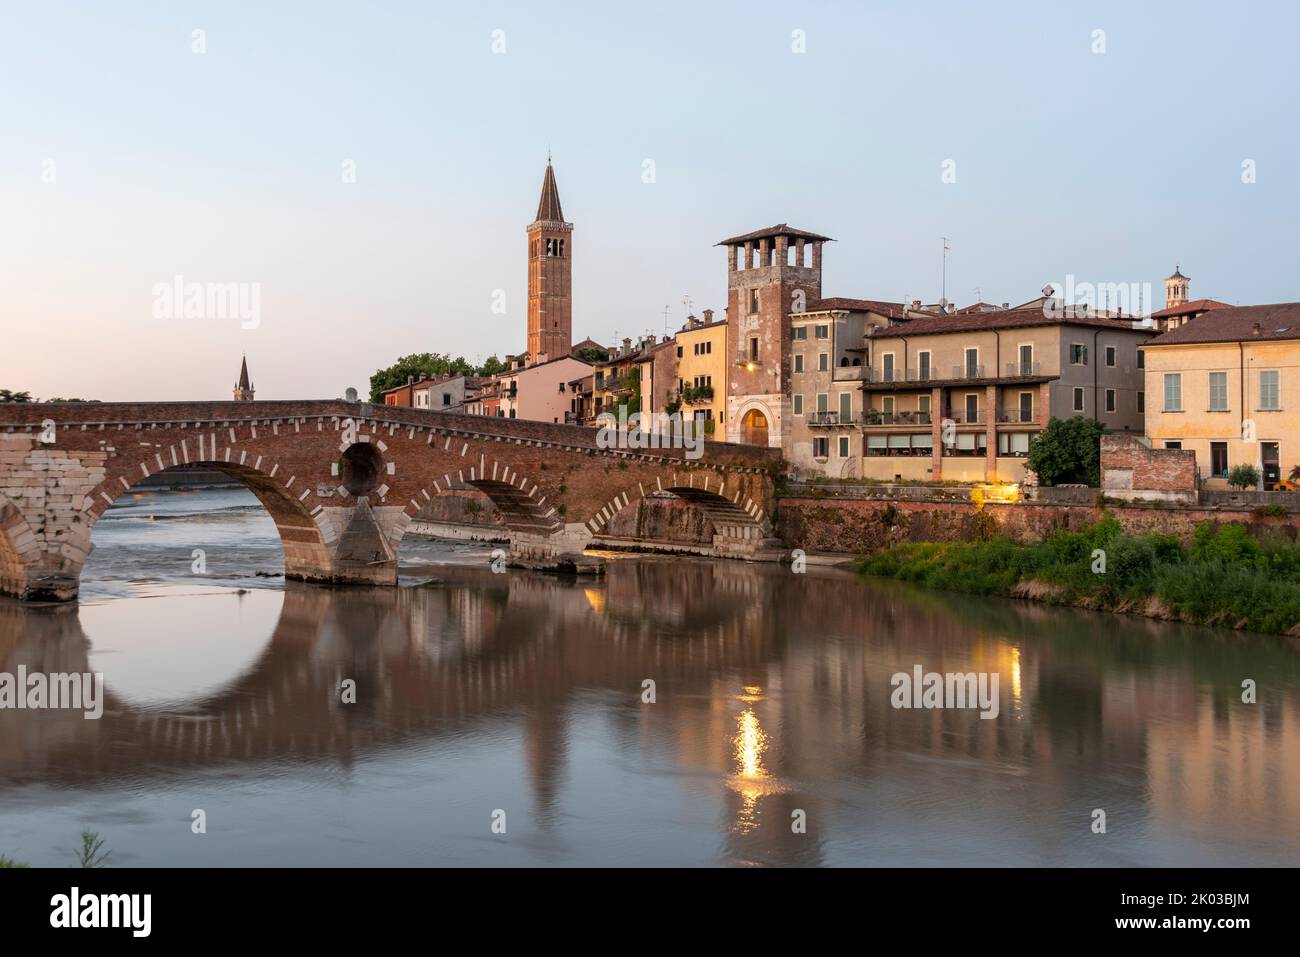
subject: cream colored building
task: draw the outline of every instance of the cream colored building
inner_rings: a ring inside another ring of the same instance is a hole
[[[1029,444],[1052,417],[1090,416],[1114,431],[1142,432],[1144,401],[1139,345],[1151,337],[1152,329],[1133,322],[1079,314],[1066,316],[1039,304],[1007,310],[929,315],[907,312],[907,317],[884,326],[863,320],[823,323],[810,316],[808,337],[794,340],[793,417],[804,422],[812,447],[797,441],[789,457],[800,472],[836,477],[858,476],[883,480],[1023,481]],[[824,337],[817,326],[830,326]]]
[[[1147,342],[1144,347],[1147,405],[1146,430],[1154,448],[1178,448],[1195,451],[1198,469],[1208,487],[1225,487],[1228,470],[1241,463],[1256,466],[1266,489],[1289,476],[1291,469],[1300,463],[1300,324],[1300,302],[1214,309]]]

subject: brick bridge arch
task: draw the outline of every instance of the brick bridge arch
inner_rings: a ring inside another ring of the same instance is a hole
[[[281,534],[288,578],[331,583],[396,584],[399,543],[412,520],[432,498],[464,484],[480,489],[500,508],[510,533],[512,561],[543,569],[573,567],[575,558],[616,511],[653,490],[671,491],[707,512],[716,526],[715,553],[744,558],[774,544],[769,536],[773,494],[770,466],[779,461],[779,450],[706,442],[702,457],[691,461],[681,449],[616,449],[599,447],[596,429],[326,400],[299,402],[28,404],[0,406],[0,492],[11,504],[0,524],[6,543],[0,557],[5,592],[32,599],[67,600],[76,597],[78,576],[91,549],[90,529],[117,498],[149,476],[183,464],[215,468],[244,482],[267,508]],[[352,446],[369,446],[364,457],[374,467],[351,471]]]

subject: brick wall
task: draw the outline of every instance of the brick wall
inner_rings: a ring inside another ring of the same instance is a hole
[[[971,541],[989,533],[1001,534],[1021,542],[1041,541],[1058,528],[1082,532],[1106,513],[1101,507],[1033,504],[987,504],[982,512],[974,504],[843,499],[798,499],[782,499],[778,505],[777,531],[787,546],[813,551],[871,554],[905,543]],[[1168,533],[1189,542],[1197,525],[1207,522],[1244,524],[1256,535],[1282,536],[1295,541],[1300,531],[1300,515],[1265,517],[1250,511],[1127,505],[1109,510],[1125,530],[1133,534]]]
[[[1152,449],[1143,444],[1135,435],[1109,434],[1101,438],[1101,467],[1103,491],[1109,496],[1120,498],[1139,498],[1194,501],[1196,497],[1196,456],[1191,450]]]
[[[0,406],[0,505],[3,509],[0,589],[32,597],[71,598],[90,546],[90,529],[118,496],[156,473],[182,464],[214,467],[249,486],[274,519],[284,544],[286,576],[310,580],[396,582],[396,550],[409,523],[425,505],[454,486],[471,484],[491,497],[513,532],[511,552],[525,537],[538,555],[554,544],[578,549],[620,512],[657,491],[675,490],[735,509],[733,524],[753,526],[748,537],[769,527],[774,486],[765,464],[779,460],[779,450],[708,443],[702,459],[687,462],[682,449],[615,450],[598,448],[595,429],[336,401],[286,402],[12,405]],[[381,469],[366,489],[347,488],[339,470],[347,421],[355,425],[355,442],[368,444]],[[53,442],[41,442],[42,421],[55,422]],[[21,567],[26,585],[15,582]]]

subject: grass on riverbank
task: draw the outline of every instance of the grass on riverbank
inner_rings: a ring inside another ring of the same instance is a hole
[[[1169,534],[1125,534],[1115,517],[1107,515],[1084,532],[1057,531],[1039,544],[1020,544],[999,535],[977,542],[908,544],[857,561],[865,574],[893,578],[932,588],[984,595],[1031,597],[1054,603],[1157,614],[1186,621],[1274,633],[1294,632],[1300,622],[1300,544],[1283,541],[1261,544],[1241,525],[1199,524],[1188,547]],[[1104,566],[1098,564],[1098,550],[1104,554]]]

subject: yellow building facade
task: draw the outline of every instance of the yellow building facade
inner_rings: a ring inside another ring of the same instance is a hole
[[[1145,343],[1146,431],[1153,447],[1190,450],[1196,453],[1197,468],[1208,488],[1226,488],[1229,469],[1244,464],[1256,467],[1267,490],[1286,478],[1300,462],[1300,303],[1216,309]]]
[[[720,440],[726,435],[725,416],[729,366],[726,351],[727,325],[725,320],[714,321],[690,322],[676,334],[678,386],[682,416],[703,420],[706,435]],[[711,310],[706,317],[711,320]]]

